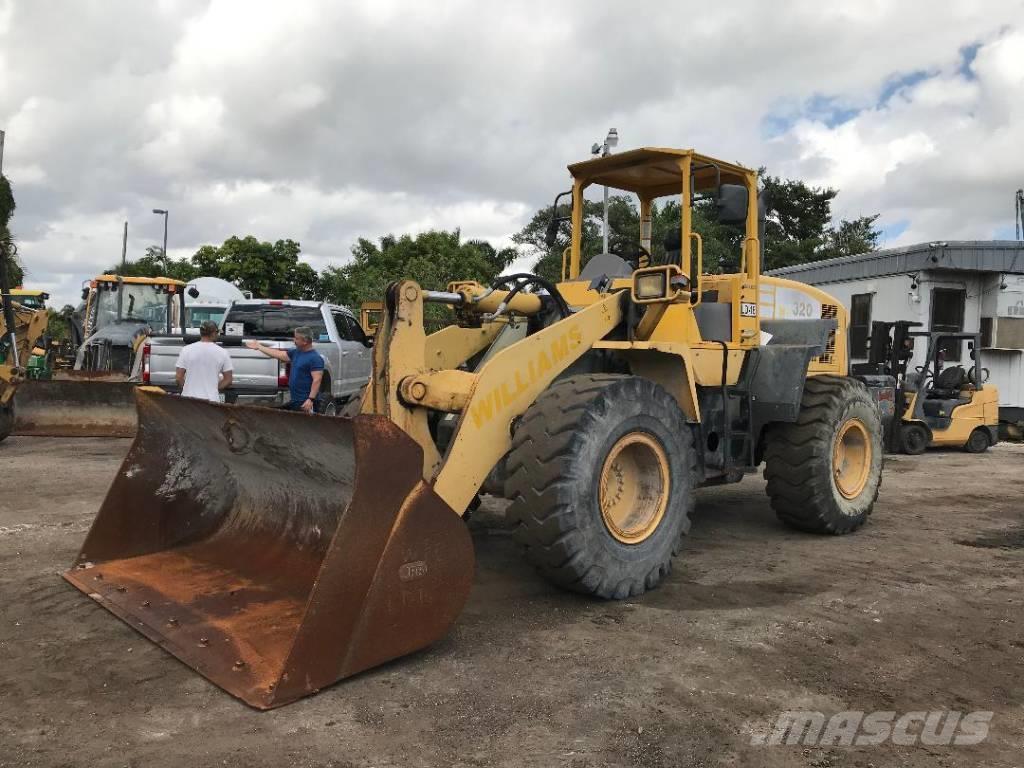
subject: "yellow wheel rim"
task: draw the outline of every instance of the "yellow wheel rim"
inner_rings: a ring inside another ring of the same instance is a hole
[[[655,531],[665,514],[670,486],[669,467],[665,451],[659,442],[649,434],[636,432],[626,435],[617,441],[604,461],[600,477],[599,503],[604,524],[615,539],[627,544],[636,544],[645,540]]]
[[[867,428],[860,419],[853,418],[843,424],[834,442],[832,463],[835,485],[842,496],[848,499],[853,499],[860,495],[866,486],[872,461],[872,448]]]

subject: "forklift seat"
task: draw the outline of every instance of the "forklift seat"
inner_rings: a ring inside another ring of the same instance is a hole
[[[968,383],[968,375],[962,366],[951,366],[942,370],[935,379],[933,385],[926,396],[930,399],[960,399],[960,393]]]

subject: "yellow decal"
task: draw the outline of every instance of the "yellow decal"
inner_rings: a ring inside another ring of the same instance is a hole
[[[566,366],[559,364],[582,344],[582,333],[579,327],[573,326],[551,342],[547,349],[542,348],[527,364],[526,370],[517,369],[511,379],[502,382],[475,399],[469,411],[477,430],[481,428],[489,421],[514,405],[521,395],[534,389],[539,383],[544,385]]]

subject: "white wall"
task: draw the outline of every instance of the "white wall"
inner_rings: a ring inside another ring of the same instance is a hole
[[[956,273],[936,271],[923,271],[917,274],[917,289],[912,288],[914,282],[905,274],[831,283],[821,283],[817,286],[828,292],[850,310],[854,294],[872,293],[871,320],[888,321],[905,320],[922,322],[922,330],[930,330],[931,291],[935,288],[965,289],[964,332],[979,332],[981,316],[1003,316],[1024,317],[1024,276],[970,272]],[[990,381],[1000,390],[1000,405],[1010,407],[1024,407],[1024,351],[983,352],[982,365],[990,370]],[[915,349],[912,365],[924,365],[927,345],[919,341]],[[965,347],[960,364],[968,365],[969,357]]]

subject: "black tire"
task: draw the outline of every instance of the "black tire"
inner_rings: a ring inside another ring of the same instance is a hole
[[[369,385],[364,385],[357,394],[352,396],[339,411],[338,415],[344,418],[353,418],[359,414],[361,410],[363,400]]]
[[[322,394],[317,396],[314,409],[315,413],[323,416],[332,417],[337,416],[339,409],[338,402],[328,395]]]
[[[14,405],[12,401],[8,406],[0,406],[0,441],[4,440],[13,432],[14,424]]]
[[[976,454],[985,452],[990,447],[991,443],[989,432],[985,429],[980,427],[973,430],[964,446],[965,452]]]
[[[852,378],[833,376],[821,376],[807,379],[797,422],[772,426],[766,436],[765,450],[767,490],[772,507],[783,522],[801,531],[836,535],[850,533],[863,525],[871,512],[880,487],[883,452],[881,423],[877,407],[865,386]],[[860,444],[865,454],[863,484],[856,496],[848,497],[841,491],[834,465],[834,445],[843,431],[854,426],[855,422],[861,423],[851,434],[861,437]]]
[[[924,425],[915,423],[906,423],[900,425],[900,448],[903,453],[909,455],[921,455],[926,451],[931,442],[931,435],[928,429]]]
[[[675,400],[661,387],[648,380],[624,375],[597,374],[573,376],[559,381],[540,396],[517,424],[508,456],[505,495],[512,502],[508,510],[517,541],[524,546],[527,559],[552,583],[570,590],[609,599],[622,599],[652,589],[670,572],[672,557],[677,553],[682,535],[689,529],[689,514],[693,504],[696,463],[692,432]],[[662,516],[652,521],[647,538],[628,544],[613,536],[600,507],[600,480],[608,453],[626,436],[638,436],[661,449],[667,473],[667,498]]]

